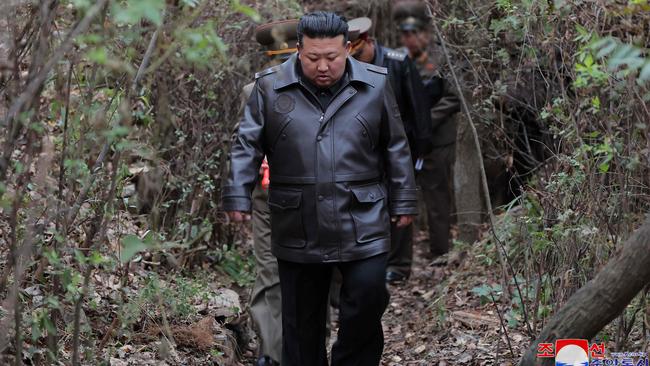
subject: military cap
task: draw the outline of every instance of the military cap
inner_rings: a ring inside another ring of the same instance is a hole
[[[366,17],[360,17],[348,21],[348,37],[351,43],[351,54],[355,54],[356,51],[360,49],[363,44],[365,37],[362,36],[369,34],[368,33],[372,27],[372,20]]]
[[[354,42],[355,41],[364,34],[368,33],[372,26],[372,19],[365,17],[359,17],[348,21],[349,37],[350,41]]]
[[[393,18],[398,24],[398,28],[402,31],[413,31],[420,30],[426,27],[430,20],[429,13],[425,2],[416,0],[417,1],[404,1],[396,4],[393,9]]]
[[[258,26],[255,30],[255,37],[258,43],[267,48],[266,54],[270,56],[281,55],[288,55],[297,51],[296,47],[298,39],[297,33],[298,19],[292,19],[288,20],[276,21]]]

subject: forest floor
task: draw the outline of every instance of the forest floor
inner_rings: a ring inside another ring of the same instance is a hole
[[[471,290],[486,284],[495,285],[499,283],[501,274],[497,263],[486,264],[486,250],[479,245],[454,250],[446,256],[433,260],[426,259],[426,235],[422,231],[416,238],[412,275],[406,282],[388,286],[391,298],[383,319],[385,339],[385,348],[382,360],[382,366],[449,365],[515,365],[521,354],[528,345],[529,339],[520,332],[517,327],[511,328],[506,325],[510,344],[515,355],[511,354],[493,301],[487,302]],[[334,341],[337,333],[334,326],[330,340],[330,346]]]
[[[387,366],[431,365],[513,365],[530,341],[517,328],[508,328],[508,337],[515,356],[511,353],[493,301],[485,301],[474,289],[487,284],[499,284],[501,273],[497,264],[485,259],[490,255],[480,244],[455,250],[444,258],[432,261],[425,258],[425,239],[422,233],[416,239],[413,271],[409,280],[389,287],[391,298],[384,317],[385,349],[381,364]],[[217,295],[206,301],[199,298],[192,302],[198,313],[184,321],[171,320],[171,332],[177,347],[166,347],[163,332],[160,328],[142,327],[139,336],[131,338],[129,343],[117,349],[110,360],[111,366],[149,365],[254,365],[256,342],[245,310],[250,290],[248,286],[240,286],[223,280],[223,273],[211,273],[204,280]],[[243,257],[251,254],[249,244],[243,244],[237,249]],[[330,345],[334,341],[336,329],[334,324]],[[213,334],[217,341],[205,341]],[[499,303],[499,310],[503,313],[503,306]],[[228,311],[239,307],[241,311]],[[236,344],[240,350],[236,356]]]
[[[247,306],[254,273],[249,229],[245,229],[236,241],[235,248],[217,260],[207,253],[199,255],[192,269],[174,270],[146,252],[136,257],[131,263],[127,282],[110,273],[96,273],[92,279],[92,294],[82,313],[83,365],[138,366],[161,365],[204,365],[247,366],[255,364],[256,342],[247,312]],[[485,292],[485,288],[498,289],[503,275],[494,250],[487,239],[472,245],[457,245],[447,256],[433,260],[426,259],[426,237],[422,232],[416,236],[412,274],[408,281],[389,286],[391,298],[383,319],[385,338],[382,366],[515,365],[531,340],[526,334],[521,314],[514,309],[509,297],[498,290]],[[66,304],[57,327],[63,336],[60,358],[70,359],[69,326],[72,322],[72,305]],[[25,335],[23,364],[41,364],[44,348],[28,341],[30,335]],[[44,303],[40,285],[35,285],[25,289],[26,306],[37,310]],[[0,356],[0,364],[13,363],[12,348]],[[334,321],[330,345],[336,339],[336,326]],[[138,232],[135,225],[127,231]],[[644,339],[633,335],[629,339]],[[540,331],[533,326],[533,333]]]
[[[511,354],[494,302],[483,299],[473,290],[486,284],[495,285],[500,283],[501,272],[497,263],[487,263],[485,249],[479,243],[472,247],[453,250],[447,257],[431,261],[425,258],[426,240],[421,234],[415,244],[413,272],[410,279],[403,284],[390,286],[391,301],[384,317],[384,328],[386,343],[382,364],[387,366],[428,365],[514,365],[530,340],[520,332],[517,327],[511,328],[506,325],[510,344],[515,355]],[[507,324],[501,304],[497,302],[501,315]]]

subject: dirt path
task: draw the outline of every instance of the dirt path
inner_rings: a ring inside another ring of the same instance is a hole
[[[434,263],[424,258],[425,244],[419,234],[415,248],[413,272],[408,282],[389,286],[391,299],[384,317],[385,348],[381,366],[450,365],[514,365],[527,343],[527,338],[516,328],[507,327],[511,346],[516,357],[512,356],[493,302],[472,291],[475,287],[498,284],[500,272],[496,263],[486,266],[486,249],[477,246],[451,252],[445,263]],[[335,322],[329,342],[330,349],[335,340],[337,328]],[[244,365],[254,364],[250,357],[243,361]],[[508,310],[499,305],[500,312],[504,313]]]
[[[485,266],[482,247],[474,247],[462,252],[456,251],[449,254],[448,263],[432,263],[424,258],[423,251],[425,244],[419,239],[416,245],[413,272],[411,277],[406,283],[390,286],[391,298],[390,304],[384,317],[384,329],[386,344],[382,364],[387,366],[408,365],[507,365],[516,364],[508,347],[508,342],[503,333],[494,303],[472,291],[475,287],[499,283],[499,271],[497,265]],[[527,341],[526,337],[515,328],[508,327],[507,330],[514,353],[518,357]],[[504,312],[500,304],[499,311]]]

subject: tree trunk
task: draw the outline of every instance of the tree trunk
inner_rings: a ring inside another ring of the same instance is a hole
[[[554,365],[554,358],[537,358],[537,344],[542,343],[552,343],[558,339],[573,338],[590,340],[603,328],[619,315],[639,292],[650,282],[650,215],[643,225],[624,244],[620,253],[611,259],[595,277],[571,296],[565,305],[552,317],[547,325],[520,361],[520,366],[537,365]]]
[[[480,157],[476,147],[468,119],[465,115],[459,114],[457,117],[458,133],[457,138],[453,180],[456,211],[458,230],[458,240],[467,243],[473,243],[478,239],[479,229],[485,209],[481,194]]]

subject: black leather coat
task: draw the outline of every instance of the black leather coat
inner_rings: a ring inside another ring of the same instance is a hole
[[[416,66],[406,53],[387,48],[375,41],[375,56],[373,64],[387,68],[390,82],[396,98],[409,142],[414,158],[428,154],[432,149],[433,129],[430,111],[430,105],[424,85]]]
[[[390,246],[390,216],[417,214],[416,187],[409,148],[395,99],[387,80],[386,69],[347,58],[348,83],[342,86],[324,111],[310,97],[300,78],[295,54],[285,63],[258,73],[255,86],[246,107],[237,137],[231,149],[231,163],[228,181],[222,191],[223,209],[227,211],[251,211],[250,197],[263,156],[267,156],[270,168],[269,204],[271,211],[272,251],[279,258],[290,261],[308,263],[352,261],[387,252]]]

